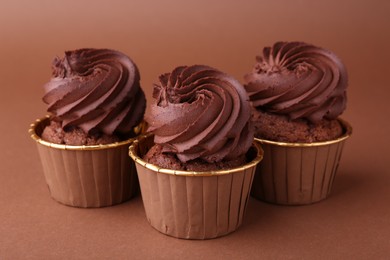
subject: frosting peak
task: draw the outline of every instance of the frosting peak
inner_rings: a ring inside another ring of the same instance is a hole
[[[250,104],[245,90],[239,82],[230,76],[211,67],[200,65],[176,67],[171,73],[164,74],[159,77],[160,82],[154,86],[153,96],[155,100],[151,107],[151,113],[145,119],[150,125],[149,130],[155,134],[155,143],[164,145],[164,151],[176,153],[178,158],[183,162],[199,158],[209,162],[214,162],[234,158],[246,153],[253,141],[253,130],[250,124]]]
[[[314,123],[324,119],[334,119],[342,113],[346,107],[346,90],[348,82],[348,75],[345,67],[339,58],[333,53],[325,49],[301,42],[277,42],[271,47],[264,47],[262,56],[255,57],[257,62],[254,67],[252,73],[245,75],[245,86],[254,107],[259,108],[272,113],[288,115],[292,120],[300,118],[304,118]]]
[[[95,131],[99,131],[110,135],[115,132],[120,133],[128,133],[132,131],[135,126],[139,124],[143,117],[146,105],[145,97],[139,83],[140,79],[139,71],[131,59],[122,53],[117,51],[106,49],[80,49],[78,50],[65,52],[65,56],[61,58],[56,57],[53,61],[52,68],[52,78],[44,87],[45,93],[43,100],[48,106],[48,112],[52,113],[55,119],[62,122],[62,127],[73,126],[78,126],[86,132]]]

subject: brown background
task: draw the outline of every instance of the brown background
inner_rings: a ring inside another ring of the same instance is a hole
[[[308,0],[244,1],[214,1],[210,0],[184,1],[177,0],[159,1],[72,1],[10,1],[0,1],[0,75],[1,85],[0,104],[1,132],[0,173],[0,259],[148,259],[152,258],[179,259],[252,259],[256,258],[281,259],[370,259],[390,257],[390,194],[389,147],[390,47],[390,1],[312,1]],[[328,200],[310,206],[294,207],[276,206],[250,199],[244,225],[236,232],[219,239],[204,241],[185,241],[164,236],[150,227],[146,220],[140,196],[124,204],[102,209],[77,209],[58,204],[49,197],[35,145],[27,133],[28,126],[35,119],[45,114],[45,106],[41,100],[42,86],[50,77],[51,59],[67,50],[85,47],[103,47],[117,49],[131,56],[138,65],[142,75],[142,84],[150,101],[152,84],[161,73],[167,72],[177,65],[208,64],[231,74],[240,80],[252,67],[255,55],[260,53],[262,47],[273,44],[276,40],[301,40],[331,49],[341,57],[348,68],[350,77],[348,110],[343,115],[353,126],[354,132],[345,149],[332,194]]]

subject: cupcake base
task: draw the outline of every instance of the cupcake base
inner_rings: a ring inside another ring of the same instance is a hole
[[[283,205],[303,205],[318,202],[328,197],[331,191],[346,139],[351,135],[352,129],[348,123],[342,120],[339,120],[344,129],[344,134],[340,137],[334,140],[322,142],[306,143],[287,143],[270,141],[262,139],[256,139],[261,143],[264,150],[264,160],[257,168],[252,187],[251,195],[256,198],[271,203]]]
[[[147,163],[141,159],[154,144],[152,135],[140,137],[130,148],[130,156],[135,160],[140,184],[143,202],[147,219],[152,227],[164,234],[178,238],[189,239],[210,239],[226,235],[234,231],[242,224],[256,165],[262,159],[262,151],[258,144],[254,145],[248,154],[250,162],[238,168],[211,172],[178,171],[160,168],[152,164]]]
[[[110,206],[121,203],[128,200],[138,192],[139,188],[135,166],[133,161],[128,158],[128,148],[134,139],[103,145],[72,146],[68,145],[50,143],[41,139],[40,136],[45,126],[49,124],[50,119],[46,117],[32,124],[29,131],[32,138],[36,141],[38,150],[43,167],[43,170],[50,193],[53,199],[63,204],[70,206],[87,208],[90,207],[101,207]]]

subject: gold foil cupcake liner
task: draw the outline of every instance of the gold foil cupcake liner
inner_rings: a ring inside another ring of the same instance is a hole
[[[229,170],[212,171],[208,172],[180,171],[161,168],[143,161],[142,157],[154,144],[152,135],[142,135],[130,146],[129,154],[136,164],[143,202],[147,219],[152,227],[164,234],[178,238],[189,239],[209,239],[219,237],[231,233],[241,226],[247,204],[256,166],[262,159],[263,152],[259,144],[255,142],[251,149],[251,161],[243,166]]]
[[[252,187],[251,195],[256,198],[271,203],[283,205],[303,205],[318,202],[328,197],[331,191],[346,139],[352,134],[352,128],[346,121],[339,119],[345,131],[343,135],[337,139],[323,142],[305,143],[288,143],[265,140],[256,138],[261,144],[264,151],[264,158],[261,164],[257,168]]]
[[[40,138],[45,126],[49,124],[50,120],[48,116],[37,120],[30,127],[29,132],[32,139],[36,141],[39,155],[41,160],[46,181],[52,198],[61,203],[69,206],[80,207],[100,207],[109,206],[121,203],[128,200],[138,192],[139,186],[134,163],[127,155],[129,146],[133,142],[134,138],[125,141],[101,145],[87,145],[75,146],[51,143]],[[140,132],[144,131],[144,124],[142,123],[137,127],[136,131]]]

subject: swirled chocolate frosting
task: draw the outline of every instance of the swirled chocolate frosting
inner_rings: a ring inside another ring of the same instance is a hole
[[[345,67],[339,58],[331,51],[301,42],[277,42],[271,47],[265,47],[263,50],[263,56],[256,57],[257,62],[254,67],[253,72],[244,76],[245,84],[244,86],[248,93],[253,106],[264,111],[279,114],[288,115],[292,120],[296,119],[303,118],[315,123],[323,119],[334,119],[340,115],[346,108],[346,90],[348,82],[348,75]]]
[[[183,162],[199,158],[209,162],[217,162],[223,159],[228,160],[237,157],[246,153],[252,144],[254,132],[250,120],[250,108],[249,99],[242,85],[232,77],[211,67],[200,65],[176,67],[172,72],[161,75],[158,84],[155,84],[153,94],[154,102],[151,107],[150,114],[145,117],[150,126],[149,130],[155,134],[155,143],[163,145],[164,152],[176,153],[177,157]]]
[[[86,132],[95,131],[104,133],[110,135],[114,133],[118,133],[125,134],[131,132],[136,125],[142,120],[145,111],[146,103],[145,97],[140,85],[140,75],[138,69],[131,59],[122,53],[117,51],[106,49],[80,49],[78,50],[65,52],[65,56],[61,58],[56,57],[53,62],[52,67],[53,71],[51,80],[44,87],[45,94],[43,100],[48,106],[48,111],[53,115],[54,119],[61,122],[63,128],[70,126],[77,126]]]

